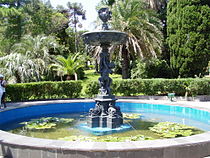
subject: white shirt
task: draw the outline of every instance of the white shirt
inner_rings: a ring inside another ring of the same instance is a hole
[[[1,80],[3,81],[0,81],[1,85],[0,84],[0,88],[2,92],[6,92],[5,87],[1,86],[4,85],[6,85],[6,81],[5,80]]]
[[[0,107],[1,105],[1,98],[3,94],[3,91],[1,87],[3,86],[0,86]]]

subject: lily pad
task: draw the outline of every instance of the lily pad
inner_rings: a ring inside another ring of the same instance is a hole
[[[137,119],[141,118],[141,114],[129,113],[123,113],[123,118],[126,119]]]
[[[39,130],[48,129],[52,129],[59,125],[67,124],[73,122],[74,119],[61,118],[53,117],[43,117],[39,119],[32,119],[32,120],[28,122],[24,122],[20,123],[26,125],[23,127],[29,130]]]
[[[173,138],[177,137],[190,136],[195,134],[202,133],[202,131],[190,126],[185,125],[171,122],[162,122],[158,123],[158,124],[154,126],[149,128],[152,131],[156,133],[162,137],[165,138]]]

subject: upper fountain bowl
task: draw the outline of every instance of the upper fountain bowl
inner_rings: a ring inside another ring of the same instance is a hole
[[[85,44],[96,46],[99,46],[104,44],[113,45],[118,45],[125,44],[128,36],[127,34],[122,32],[111,30],[102,30],[100,31],[96,31],[84,33],[82,36]]]

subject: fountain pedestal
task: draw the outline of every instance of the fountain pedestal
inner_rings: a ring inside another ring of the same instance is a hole
[[[95,107],[90,109],[87,123],[89,128],[107,128],[111,129],[118,128],[123,124],[123,119],[122,114],[119,107],[115,105],[116,100],[114,95],[112,95],[110,87],[112,80],[109,76],[112,72],[113,67],[114,69],[114,64],[110,62],[109,55],[109,47],[112,45],[116,45],[125,44],[127,39],[127,34],[117,31],[112,31],[108,29],[107,21],[111,19],[111,13],[108,8],[103,8],[98,11],[99,15],[99,18],[103,21],[102,30],[103,31],[89,32],[85,33],[82,35],[84,40],[84,43],[95,46],[100,46],[102,50],[101,51],[99,55],[99,59],[100,61],[99,66],[99,70],[100,76],[98,80],[99,82],[100,88],[99,90],[100,92],[95,99],[94,99],[96,103]]]
[[[123,120],[121,110],[120,112],[120,107],[116,106],[115,103],[116,100],[114,96],[99,95],[95,98],[96,104],[95,108],[91,109],[90,108],[90,113],[88,117],[88,126],[91,128],[99,127],[106,128],[116,128],[120,127],[123,123]]]

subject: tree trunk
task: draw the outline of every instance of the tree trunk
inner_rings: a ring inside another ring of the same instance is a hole
[[[78,52],[78,41],[77,37],[78,39],[77,34],[77,25],[76,16],[76,12],[75,8],[73,13],[74,19],[74,29],[75,37],[74,35],[75,39],[75,52]]]
[[[99,69],[98,60],[96,58],[95,63],[95,67],[96,73],[99,73]]]
[[[78,76],[77,73],[74,73],[75,79],[76,82],[78,80]]]
[[[21,77],[17,71],[15,72],[16,82],[17,83],[21,83],[22,79],[21,81]]]
[[[72,79],[71,75],[67,75],[66,78],[66,80],[72,80]]]
[[[17,40],[20,40],[22,36],[22,20],[21,15],[18,15],[17,18],[17,31],[16,29],[17,33]],[[18,10],[21,6],[21,4],[20,0],[18,0],[17,3],[17,8]]]
[[[130,63],[129,54],[128,50],[127,50],[125,45],[123,45],[122,50],[122,63],[121,61],[122,67],[122,79],[126,79],[130,78]]]

